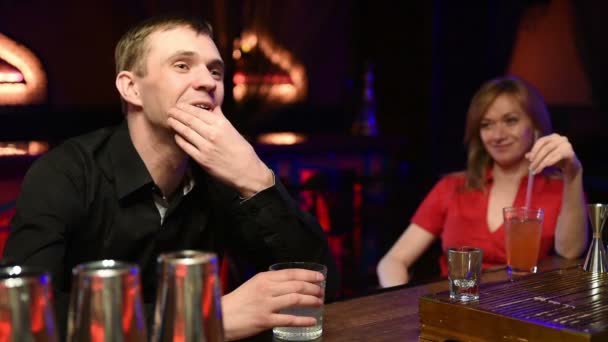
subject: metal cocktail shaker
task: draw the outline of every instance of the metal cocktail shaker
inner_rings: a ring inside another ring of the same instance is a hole
[[[20,342],[25,341],[45,341],[53,342],[58,341],[53,305],[52,285],[49,274],[33,269],[17,266],[0,268],[0,341]]]
[[[151,341],[155,342],[166,341],[182,341],[187,342],[196,341],[217,342],[224,341],[224,334],[222,317],[219,280],[217,274],[217,258],[215,254],[189,250],[161,254],[158,259],[159,275],[159,283],[156,300],[153,332]]]
[[[68,319],[67,342],[73,342],[91,341],[98,342],[146,342],[147,338],[143,304],[141,298],[141,285],[139,269],[137,265],[111,260],[104,260],[80,264],[73,269],[73,279]]]

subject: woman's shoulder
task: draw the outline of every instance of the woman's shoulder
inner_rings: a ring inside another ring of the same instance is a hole
[[[466,180],[466,173],[463,171],[456,171],[458,172],[453,172],[445,174],[441,176],[440,182],[456,185],[464,185],[464,184]]]
[[[435,183],[435,188],[439,188],[445,191],[453,191],[463,189],[465,185],[466,181],[466,175],[464,171],[457,172],[453,172],[441,175],[439,180]]]

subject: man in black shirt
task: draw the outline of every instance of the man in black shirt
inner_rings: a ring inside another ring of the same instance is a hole
[[[26,174],[4,255],[22,264],[45,267],[53,276],[59,320],[65,320],[72,267],[80,263],[104,258],[135,262],[141,266],[144,302],[153,303],[156,284],[156,259],[159,253],[184,249],[195,249],[222,252],[227,249],[242,253],[261,270],[266,270],[271,263],[282,261],[314,261],[325,264],[329,267],[328,290],[335,286],[335,266],[330,256],[324,234],[314,219],[301,211],[248,143],[222,114],[224,66],[207,23],[177,17],[152,18],[133,28],[122,37],[116,48],[116,86],[122,98],[126,119],[121,126],[103,129],[67,141],[40,158]],[[295,305],[321,305],[322,290],[317,284],[323,277],[318,273],[301,269],[259,273],[222,299],[226,337],[230,339],[242,338],[276,326],[302,326],[315,324],[313,318],[278,314],[279,310]]]

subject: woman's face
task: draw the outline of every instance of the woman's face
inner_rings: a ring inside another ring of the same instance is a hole
[[[531,149],[534,138],[534,129],[530,117],[520,106],[513,96],[508,94],[503,94],[498,96],[490,106],[480,123],[480,135],[482,143],[494,162],[503,167],[512,167],[523,161],[525,153]]]

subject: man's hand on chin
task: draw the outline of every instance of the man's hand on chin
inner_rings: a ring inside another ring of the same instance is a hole
[[[274,184],[274,176],[265,164],[261,161],[251,145],[233,126],[225,117],[218,105],[212,111],[186,104],[179,104],[169,110],[168,124],[175,132],[175,141],[188,155],[210,174],[221,181],[237,190],[243,198],[248,198]]]

